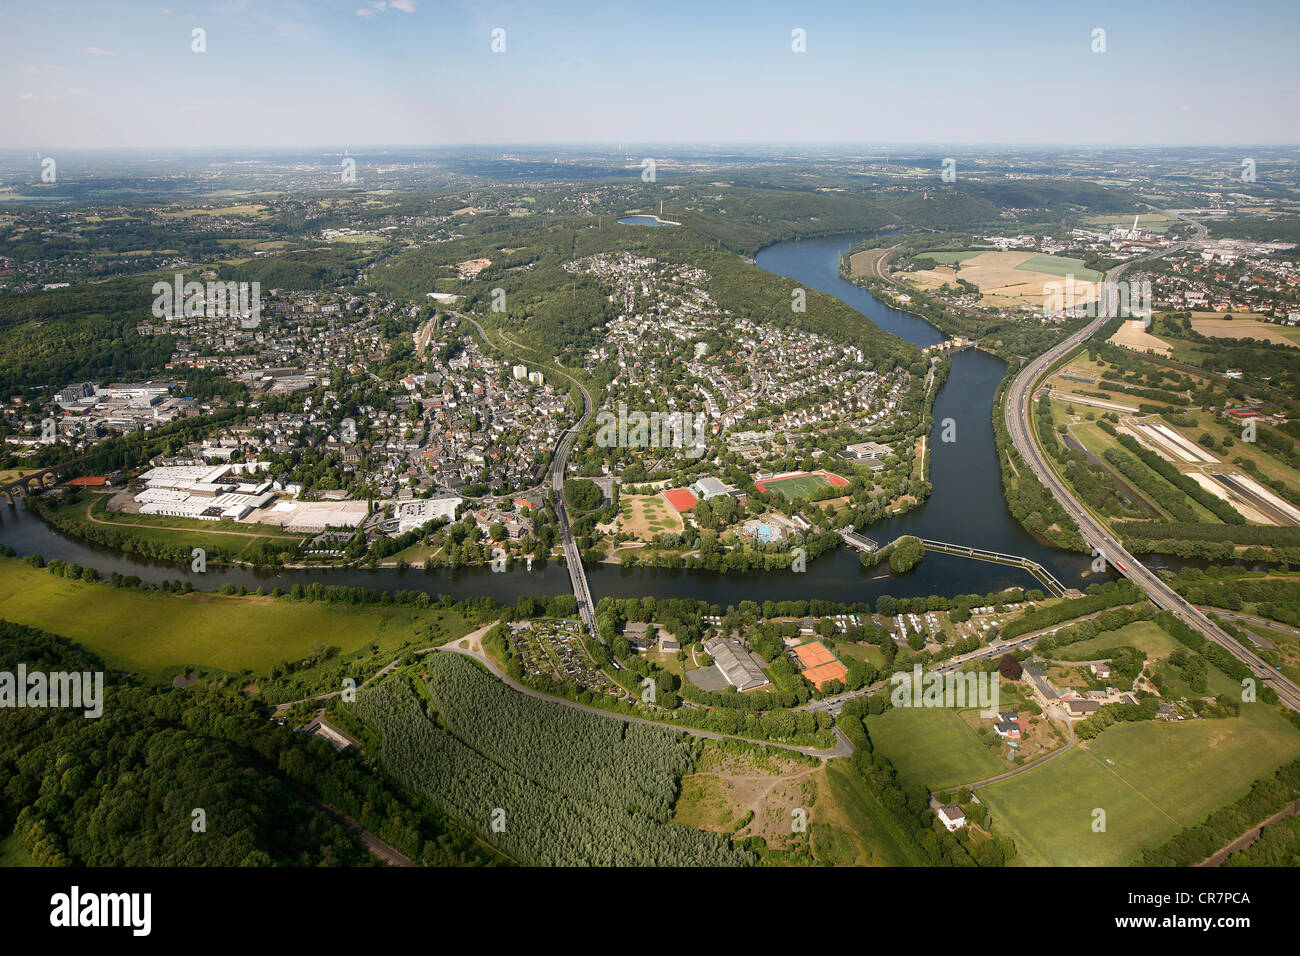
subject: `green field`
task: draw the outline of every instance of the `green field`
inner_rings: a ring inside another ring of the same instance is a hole
[[[1159,844],[1183,827],[1200,823],[1211,811],[1245,794],[1253,781],[1300,755],[1300,734],[1281,716],[1263,704],[1248,704],[1239,718],[1191,720],[1179,723],[1152,721],[1119,725],[1032,770],[978,791],[992,816],[994,830],[1012,836],[1024,861],[1031,865],[1120,865],[1133,862],[1143,848]],[[1097,807],[1106,811],[1106,832],[1092,832],[1093,812]]]
[[[1131,646],[1143,651],[1150,658],[1163,658],[1182,646],[1155,623],[1148,621],[1138,621],[1113,631],[1106,632],[1090,639],[1061,647],[1051,655],[1057,659],[1081,661],[1106,658],[1106,652],[1121,646]]]
[[[940,264],[950,264],[963,262],[988,251],[996,251],[992,248],[984,249],[956,251],[949,250],[941,251],[929,251],[918,254],[918,258],[928,258]]]
[[[842,661],[849,658],[865,661],[880,669],[884,664],[884,657],[878,646],[861,643],[837,643],[834,652]]]
[[[110,666],[158,677],[171,676],[187,664],[234,673],[248,669],[258,674],[267,673],[277,661],[304,659],[315,643],[337,645],[344,656],[375,642],[388,649],[425,636],[436,622],[457,636],[471,629],[455,611],[394,606],[351,607],[254,596],[225,596],[208,592],[180,595],[119,589],[108,585],[67,580],[12,559],[0,559],[0,618],[49,631],[68,638],[96,653]]]
[[[967,723],[962,720],[957,709],[906,707],[892,709],[879,716],[867,718],[866,724],[874,747],[892,762],[903,785],[921,784],[931,790],[941,790],[995,775],[1006,769]]]
[[[799,498],[806,498],[813,493],[832,485],[827,479],[819,475],[800,475],[776,480],[767,479],[762,482],[763,486],[768,490],[779,494],[788,501]]]
[[[1150,660],[1163,660],[1176,650],[1185,648],[1155,623],[1139,621],[1088,640],[1065,646],[1053,654],[1057,659],[1079,661],[1099,659],[1107,656],[1107,651],[1125,645],[1135,647],[1144,652]],[[1216,668],[1209,668],[1207,688],[1204,692],[1193,692],[1181,678],[1178,668],[1171,665],[1147,665],[1158,668],[1168,681],[1162,685],[1162,694],[1172,699],[1225,695],[1239,696],[1240,686]]]
[[[1038,272],[1062,277],[1073,275],[1076,280],[1094,282],[1101,278],[1101,274],[1089,268],[1079,259],[1044,254],[1035,256],[1015,266],[1020,270]]]

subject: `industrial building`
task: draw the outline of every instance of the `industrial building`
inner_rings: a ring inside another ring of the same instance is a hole
[[[714,638],[704,643],[704,649],[713,659],[715,665],[729,684],[741,693],[771,683],[763,673],[760,665],[748,648],[741,640],[733,638]]]

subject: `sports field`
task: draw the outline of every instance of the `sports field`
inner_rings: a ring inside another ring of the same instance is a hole
[[[754,482],[756,489],[761,492],[773,491],[779,494],[787,500],[806,498],[815,492],[827,487],[847,487],[848,481],[842,477],[832,473],[822,471],[813,473],[796,473]]]
[[[994,820],[994,829],[1012,836],[1025,863],[1032,865],[1121,865],[1134,861],[1145,847],[1158,845],[1182,827],[1199,823],[1212,811],[1244,794],[1253,781],[1300,755],[1300,733],[1282,717],[1263,704],[1245,704],[1239,718],[1190,720],[1176,723],[1153,721],[1121,724],[1030,771],[978,791]],[[1094,810],[1105,810],[1105,832],[1093,831]]]
[[[673,508],[679,513],[683,513],[692,509],[699,503],[696,497],[689,489],[680,488],[666,490],[662,493],[664,497]]]

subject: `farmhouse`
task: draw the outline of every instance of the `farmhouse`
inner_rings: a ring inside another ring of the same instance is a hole
[[[1028,684],[1032,692],[1042,706],[1046,707],[1059,701],[1062,694],[1055,688],[1047,677],[1045,670],[1039,667],[1031,665],[1026,665],[1023,670],[1023,677]]]
[[[994,723],[994,729],[1000,738],[1019,738],[1021,735],[1021,729],[1019,723],[1013,719],[1010,720],[1000,719]]]
[[[966,820],[964,813],[957,804],[948,804],[940,807],[937,812],[940,820],[949,832],[953,832],[965,826]]]

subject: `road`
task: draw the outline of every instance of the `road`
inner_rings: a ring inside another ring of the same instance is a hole
[[[1195,866],[1202,867],[1217,867],[1221,865],[1232,855],[1254,844],[1262,834],[1263,829],[1291,816],[1300,816],[1300,801],[1274,814],[1265,820],[1249,829],[1239,837],[1200,863]]]
[[[441,652],[457,653],[471,658],[485,667],[492,674],[515,691],[537,699],[627,723],[638,723],[712,740],[742,740],[755,745],[793,751],[822,759],[829,759],[851,755],[854,749],[851,742],[838,726],[832,728],[836,741],[836,746],[829,750],[798,746],[719,733],[618,713],[548,694],[517,682],[504,673],[491,658],[472,649],[459,647],[460,641],[454,641],[435,649]]]
[[[1068,739],[1066,744],[1037,759],[1000,774],[973,782],[945,788],[946,792],[955,792],[961,790],[973,790],[1007,780],[1036,768],[1042,764],[1072,749],[1078,743],[1072,720],[1055,706],[1052,713],[1043,715],[1065,724],[1068,732]]]
[[[313,804],[339,822],[355,836],[367,849],[371,854],[390,866],[401,867],[415,867],[415,862],[395,848],[364,828],[350,817],[331,805],[323,801],[305,788],[288,778],[280,777],[286,786],[301,798]]]
[[[1300,637],[1300,630],[1272,620],[1256,616],[1218,608],[1199,608],[1199,609],[1218,616],[1240,621],[1280,632],[1295,637]],[[1258,635],[1252,634],[1251,639],[1263,639]]]
[[[593,414],[593,403],[589,392],[582,383],[555,367],[554,363],[550,363],[550,369],[572,382],[580,391],[584,404],[583,412],[577,423],[563,433],[553,456],[549,472],[550,482],[561,543],[580,617],[592,638],[602,641],[596,626],[594,603],[573,533],[572,526],[564,496],[564,479],[568,459],[579,433]],[[493,345],[479,322],[471,316],[463,313],[454,313],[458,318],[472,323],[486,343]],[[502,337],[518,348],[526,347],[502,333]]]
[[[1116,283],[1127,269],[1141,262],[1182,250],[1204,238],[1206,231],[1204,224],[1193,223],[1197,233],[1193,239],[1134,259],[1115,267],[1106,274],[1097,318],[1024,366],[1008,390],[1005,410],[1007,426],[1017,452],[1077,524],[1085,541],[1121,573],[1140,587],[1158,607],[1170,611],[1195,631],[1226,649],[1246,666],[1261,681],[1268,681],[1288,706],[1300,711],[1300,688],[1272,668],[1251,649],[1244,647],[1220,629],[1202,612],[1181,596],[1111,537],[1103,526],[1075,497],[1050,468],[1044,455],[1030,435],[1030,400],[1036,384],[1052,364],[1093,335],[1114,316],[1119,299]]]
[[[969,653],[952,657],[939,666],[925,671],[942,674],[958,670],[968,661],[999,657],[1035,643],[1043,636],[1055,633],[1061,629],[1096,617],[1105,611],[1097,611],[1082,617],[1065,621],[1049,627],[1005,641],[997,639],[992,643]],[[834,715],[839,715],[845,702],[854,698],[877,692],[890,686],[891,680],[882,680],[860,689],[813,701],[794,709],[799,710],[824,710]]]

